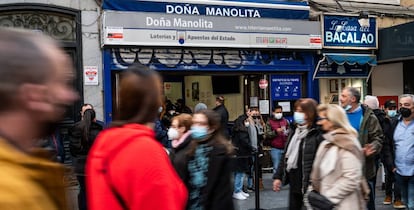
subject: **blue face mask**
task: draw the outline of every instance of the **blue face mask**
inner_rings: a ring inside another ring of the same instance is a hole
[[[347,105],[344,107],[342,108],[346,111],[349,111],[352,107],[352,106],[348,104],[349,105]]]
[[[207,127],[199,126],[192,126],[191,129],[191,135],[193,139],[199,140],[203,139],[208,135],[208,131]]]
[[[294,112],[293,119],[294,117],[294,122],[301,125],[305,123],[306,122],[305,119],[305,114],[301,112]]]
[[[388,110],[387,115],[392,118],[393,117],[395,117],[397,113],[397,111],[395,110]]]

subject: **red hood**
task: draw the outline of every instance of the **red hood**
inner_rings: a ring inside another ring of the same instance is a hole
[[[124,145],[129,143],[129,141],[136,140],[137,137],[142,138],[150,138],[154,139],[155,135],[154,131],[149,127],[144,125],[138,124],[127,124],[120,127],[115,127],[107,129],[101,132],[98,136],[91,150],[94,157],[103,157],[115,150],[119,149]]]

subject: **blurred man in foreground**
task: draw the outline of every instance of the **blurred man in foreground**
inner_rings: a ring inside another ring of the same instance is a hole
[[[74,74],[72,66],[64,52],[59,49],[53,40],[36,33],[0,28],[0,149],[0,209],[51,210],[63,210],[67,209],[63,178],[64,169],[60,164],[49,161],[46,152],[35,147],[37,140],[49,135],[54,131],[58,121],[62,119],[66,110],[78,97],[71,87]]]

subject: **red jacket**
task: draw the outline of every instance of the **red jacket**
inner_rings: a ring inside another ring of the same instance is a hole
[[[187,191],[185,186],[175,171],[164,148],[154,138],[155,134],[149,127],[137,124],[128,124],[121,127],[110,128],[100,133],[88,155],[86,170],[86,179],[87,203],[90,210],[122,210],[124,205],[128,210],[155,210],[159,209],[174,210],[181,210],[185,208],[187,200]]]

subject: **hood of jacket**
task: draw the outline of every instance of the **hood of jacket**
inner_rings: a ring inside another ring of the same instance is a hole
[[[132,124],[127,124],[122,126],[109,128],[101,132],[97,137],[101,136],[103,138],[98,138],[94,145],[92,147],[93,157],[97,158],[101,158],[106,157],[111,153],[117,151],[127,144],[131,141],[139,141],[138,137],[142,138],[145,137],[149,137],[153,139],[155,138],[155,132],[149,127],[145,125],[138,124],[134,124],[130,123]]]

